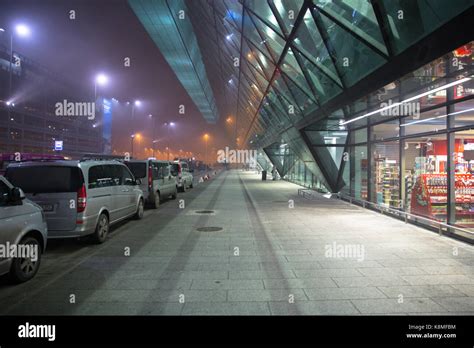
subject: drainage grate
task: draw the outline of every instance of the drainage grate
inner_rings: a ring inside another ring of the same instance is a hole
[[[213,210],[197,210],[199,211],[195,211],[195,213],[200,214],[212,214],[216,212]]]
[[[200,232],[216,232],[221,231],[224,229],[221,227],[202,227],[195,229]]]

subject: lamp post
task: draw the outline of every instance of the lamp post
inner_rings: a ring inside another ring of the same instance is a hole
[[[205,153],[204,162],[207,163],[207,157],[208,145],[209,135],[207,132],[203,137],[205,141]]]
[[[137,100],[132,104],[131,114],[132,132],[133,132],[131,138],[132,138],[131,143],[131,154],[133,158],[133,142],[136,135],[135,132],[134,117],[135,111],[135,107],[141,105],[141,101]],[[127,102],[127,105],[129,105],[129,102]]]
[[[9,102],[13,104],[12,89],[12,80],[13,58],[13,32],[10,32],[10,51],[9,72]],[[18,24],[15,28],[15,31],[19,37],[26,37],[30,35],[30,28],[23,24]],[[6,33],[6,29],[2,28],[0,28],[0,32],[2,32]],[[8,115],[10,119],[10,108],[8,108]]]
[[[141,136],[139,133],[133,133],[131,136],[131,156],[133,159],[134,145],[134,140],[136,137],[138,141],[139,140]]]
[[[173,122],[167,122],[163,124],[168,128],[167,136],[168,134],[168,138],[167,155],[167,159],[169,162],[170,158],[170,132],[171,128],[175,126],[176,124]]]
[[[102,86],[107,84],[108,82],[108,78],[106,75],[102,74],[98,74],[95,79],[94,82],[94,102],[96,101],[97,97],[97,86],[100,85]]]

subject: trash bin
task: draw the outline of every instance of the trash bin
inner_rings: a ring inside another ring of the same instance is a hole
[[[268,171],[264,170],[262,172],[262,181],[265,181],[267,176],[267,172]]]

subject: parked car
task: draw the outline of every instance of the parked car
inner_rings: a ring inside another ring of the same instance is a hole
[[[46,161],[15,163],[10,164],[6,171],[6,178],[15,185],[22,188],[28,198],[40,205],[43,209],[46,217],[49,238],[76,238],[90,235],[98,244],[106,240],[109,230],[109,226],[132,216],[138,219],[143,218],[144,208],[143,192],[139,187],[140,181],[136,180],[126,165],[118,161],[112,160],[96,160],[66,161]]]
[[[194,170],[190,169],[186,161],[174,161],[172,164],[172,168],[171,172],[172,176],[176,178],[177,186],[179,192],[185,192],[187,188],[193,188],[193,174]]]
[[[7,247],[27,245],[30,246],[30,258],[25,255],[15,255],[15,257],[3,257],[9,255],[4,255],[0,256],[0,275],[9,274],[14,281],[19,282],[24,282],[33,278],[39,270],[42,254],[45,250],[47,242],[47,229],[45,217],[40,206],[25,198],[25,195],[21,189],[12,185],[2,176],[0,176],[0,246],[1,244],[6,252]],[[35,254],[32,254],[33,248]]]
[[[135,177],[140,179],[141,183],[140,187],[144,194],[145,202],[151,204],[154,208],[158,208],[162,200],[171,196],[174,200],[177,196],[178,188],[176,180],[171,174],[171,163],[167,161],[154,160],[148,159],[150,160],[134,160],[126,161],[125,163],[134,175]]]

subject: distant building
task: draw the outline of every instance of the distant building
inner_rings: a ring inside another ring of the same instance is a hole
[[[20,57],[20,66],[13,65],[12,73],[12,96],[9,95],[9,65],[10,54],[8,42],[0,41],[0,153],[22,152],[27,153],[55,153],[73,157],[79,157],[84,153],[99,153],[104,151],[104,141],[102,135],[102,122],[99,122],[99,114],[94,117],[74,116],[57,116],[56,111],[56,104],[65,102],[63,101],[93,103],[92,92],[84,91],[78,86],[73,86],[60,76],[28,58],[14,51],[14,57]],[[63,141],[63,151],[54,150],[56,141]]]

